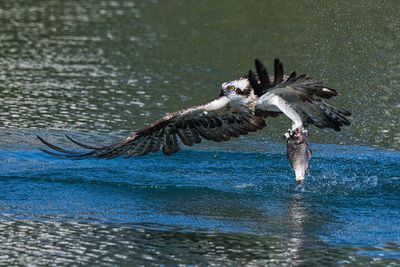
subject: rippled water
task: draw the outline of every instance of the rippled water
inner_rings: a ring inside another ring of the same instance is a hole
[[[167,158],[160,154],[132,159],[71,161],[53,158],[36,150],[0,150],[0,187],[2,191],[0,198],[0,248],[2,252],[0,263],[25,263],[63,265],[72,263],[109,265],[118,264],[131,265],[142,264],[259,265],[271,264],[284,265],[331,265],[400,264],[400,198],[399,153],[362,147],[349,147],[329,145],[315,145],[308,183],[303,191],[295,191],[293,184],[293,175],[286,160],[283,145],[261,142],[268,152],[239,152],[244,147],[259,147],[261,143],[251,143],[241,140],[232,144],[234,151],[215,150],[206,143],[201,150],[187,150]]]
[[[206,102],[217,96],[221,82],[239,77],[253,67],[253,58],[258,57],[271,66],[275,57],[281,58],[288,71],[307,72],[342,92],[333,102],[354,112],[353,126],[340,134],[314,130],[314,140],[323,143],[329,142],[351,144],[361,144],[400,149],[400,137],[397,127],[400,123],[399,45],[400,23],[395,0],[382,2],[369,0],[361,4],[338,0],[324,3],[317,1],[298,1],[294,3],[256,3],[213,1],[192,2],[182,1],[37,1],[30,3],[18,0],[0,2],[0,100],[0,129],[73,129],[81,131],[128,132],[160,117],[163,113]],[[290,124],[286,119],[271,119],[268,130],[259,134],[279,139]]]
[[[359,3],[344,1],[301,1],[281,3],[230,1],[141,1],[119,0],[87,1],[15,1],[0,1],[0,265],[98,265],[102,266],[173,265],[265,265],[292,266],[367,265],[400,266],[400,154],[400,136],[397,128],[400,123],[400,59],[399,52],[400,20],[397,1],[366,0]],[[66,147],[72,146],[62,138],[63,131],[85,142],[107,144],[156,119],[164,113],[208,101],[217,95],[221,83],[244,74],[253,67],[253,57],[258,57],[270,65],[275,57],[280,57],[288,71],[304,72],[323,80],[342,93],[332,103],[354,112],[353,125],[339,134],[311,129],[313,155],[306,189],[297,192],[293,185],[293,174],[286,159],[282,135],[291,123],[283,118],[270,120],[267,129],[236,141],[222,144],[205,143],[167,158],[159,154],[133,159],[69,161],[52,158],[40,152],[37,134]]]

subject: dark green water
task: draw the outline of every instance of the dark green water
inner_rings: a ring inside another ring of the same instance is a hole
[[[210,100],[216,96],[222,82],[236,78],[253,68],[253,58],[258,57],[271,66],[273,58],[280,57],[288,71],[304,72],[323,80],[330,86],[339,90],[341,95],[334,100],[335,105],[354,111],[353,126],[340,134],[313,131],[313,142],[330,143],[361,144],[400,149],[400,138],[397,127],[400,123],[400,81],[399,61],[400,11],[397,1],[366,1],[350,3],[346,1],[289,1],[285,2],[233,1],[38,1],[31,3],[20,1],[2,1],[0,5],[0,86],[1,90],[0,125],[1,129],[68,129],[128,133],[165,113]],[[270,122],[270,127],[260,134],[275,139],[280,138],[291,122],[281,118]]]
[[[400,9],[397,1],[275,1],[46,1],[17,1],[0,1],[0,265],[64,265],[137,266],[141,265],[294,266],[400,266],[400,177],[400,136],[397,128],[400,123]],[[222,82],[237,78],[252,68],[255,56],[271,67],[275,56],[282,60],[287,71],[304,72],[324,81],[341,94],[330,102],[354,113],[352,126],[339,133],[310,129],[313,153],[306,191],[300,192],[293,189],[293,174],[286,159],[282,136],[291,123],[283,117],[269,120],[268,128],[259,133],[225,144],[205,143],[167,158],[159,154],[128,160],[102,161],[72,161],[55,159],[40,152],[36,134],[65,146],[72,146],[61,139],[64,132],[90,143],[109,143],[158,118],[164,113],[209,101],[217,95]]]

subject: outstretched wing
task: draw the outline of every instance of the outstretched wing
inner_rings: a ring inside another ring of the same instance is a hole
[[[238,137],[261,129],[266,126],[264,119],[255,115],[253,111],[245,107],[240,109],[232,107],[226,97],[220,97],[207,104],[190,108],[176,112],[167,114],[160,119],[140,130],[135,132],[128,137],[114,144],[103,147],[95,147],[80,143],[67,136],[70,141],[83,148],[90,149],[86,152],[78,152],[65,150],[49,143],[38,136],[40,141],[53,150],[60,152],[60,153],[44,150],[45,152],[56,156],[77,159],[81,159],[90,157],[103,158],[114,158],[120,156],[128,157],[145,155],[149,153],[159,151],[161,148],[165,155],[170,155],[180,150],[179,138],[184,145],[191,146],[196,143],[200,143],[202,139],[211,140],[216,142],[227,141],[234,137]]]
[[[272,83],[270,78],[265,67],[257,58],[255,61],[258,77],[251,71],[249,73],[249,81],[257,94],[261,97],[257,102],[256,113],[263,114],[271,112],[282,112],[298,125],[305,124],[303,125],[312,124],[320,128],[331,128],[339,132],[344,125],[350,125],[350,119],[351,113],[346,110],[334,107],[324,102],[321,98],[328,99],[337,95],[337,90],[326,87],[322,82],[305,75],[297,76],[294,71],[289,76],[285,76],[282,63],[277,59],[275,59],[275,69]]]

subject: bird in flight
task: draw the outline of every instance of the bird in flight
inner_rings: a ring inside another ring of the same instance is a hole
[[[279,59],[274,60],[274,74],[270,76],[260,60],[255,59],[256,75],[250,70],[248,74],[232,81],[223,83],[218,96],[210,102],[171,113],[165,115],[158,120],[139,130],[134,132],[128,137],[113,144],[101,147],[97,147],[81,143],[66,135],[69,140],[76,145],[87,150],[83,152],[66,150],[50,143],[38,136],[39,140],[53,151],[41,150],[55,156],[73,159],[96,158],[104,158],[109,159],[122,156],[127,158],[133,156],[142,156],[152,152],[162,150],[164,154],[170,155],[179,151],[181,144],[188,146],[199,143],[204,139],[217,142],[226,141],[239,136],[258,131],[264,128],[268,117],[276,117],[283,113],[293,121],[292,130],[305,127],[311,124],[319,128],[330,128],[339,132],[344,125],[350,125],[350,111],[336,108],[323,101],[337,95],[337,91],[324,86],[322,82],[303,74],[298,76],[294,71],[288,76],[284,74],[283,66]]]

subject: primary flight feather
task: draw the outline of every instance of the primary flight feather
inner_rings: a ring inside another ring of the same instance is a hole
[[[38,136],[39,140],[54,151],[42,150],[54,156],[76,159],[80,159],[92,157],[109,159],[121,156],[127,157],[144,155],[161,150],[167,155],[178,152],[181,144],[189,146],[200,142],[204,139],[219,142],[260,130],[266,126],[265,119],[269,116],[275,117],[283,113],[293,121],[292,129],[312,124],[320,128],[331,128],[338,131],[345,125],[350,125],[349,117],[351,113],[345,110],[336,108],[323,101],[336,95],[336,90],[324,86],[322,82],[313,79],[305,75],[297,76],[294,71],[288,76],[284,75],[282,64],[277,58],[274,63],[274,76],[269,76],[265,66],[257,58],[255,62],[257,75],[249,70],[249,74],[232,81],[223,83],[218,97],[210,102],[205,104],[166,114],[161,118],[140,130],[136,131],[126,138],[108,146],[96,147],[81,143],[67,136],[70,141],[79,146],[90,150],[86,152],[78,152],[66,150],[49,143],[42,138]]]

